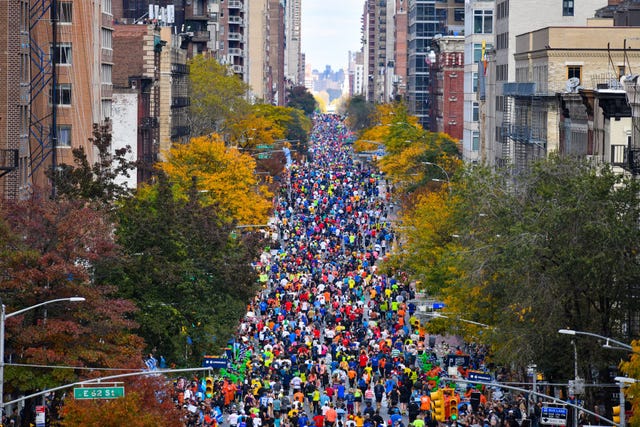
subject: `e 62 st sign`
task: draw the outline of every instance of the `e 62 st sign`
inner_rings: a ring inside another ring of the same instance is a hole
[[[567,425],[567,409],[563,407],[555,407],[543,406],[541,412],[541,416],[540,423],[546,425]]]
[[[115,398],[124,397],[125,394],[124,387],[84,387],[80,388],[74,388],[74,399],[111,399]]]

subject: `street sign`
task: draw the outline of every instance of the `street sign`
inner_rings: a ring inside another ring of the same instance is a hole
[[[260,150],[268,150],[273,148],[273,145],[263,144],[258,144],[260,145],[256,145],[256,148]]]
[[[47,407],[38,405],[35,409],[36,415],[35,419],[36,427],[45,427],[46,423],[46,408]]]
[[[541,418],[540,420],[541,424],[550,425],[567,425],[567,409],[564,407],[555,407],[543,406],[541,409]]]
[[[434,302],[432,306],[433,309],[436,310],[442,309],[445,308],[445,304],[442,302]]]
[[[473,371],[469,371],[468,374],[468,379],[471,381],[492,382],[492,377],[490,374],[479,372]]]
[[[466,355],[462,355],[450,354],[446,356],[445,362],[446,366],[450,367],[457,366],[461,366],[465,368],[469,366],[470,360],[470,356]]]
[[[203,367],[214,368],[227,368],[229,365],[229,360],[226,358],[220,357],[204,356],[203,362],[202,365]]]
[[[125,393],[124,387],[84,387],[80,388],[74,388],[74,399],[111,399],[115,398],[124,397]]]

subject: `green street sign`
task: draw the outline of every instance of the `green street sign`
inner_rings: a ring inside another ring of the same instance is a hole
[[[260,153],[257,155],[257,159],[269,159],[271,158],[271,154],[269,153]]]
[[[124,387],[84,387],[80,388],[74,388],[74,399],[111,399],[115,398],[124,397],[125,393]]]
[[[273,147],[273,145],[264,144],[260,144],[255,146],[257,147],[255,148],[265,150],[272,149]]]

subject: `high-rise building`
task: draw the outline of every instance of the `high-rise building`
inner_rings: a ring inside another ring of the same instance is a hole
[[[383,103],[391,101],[391,90],[393,86],[394,66],[394,16],[395,0],[366,0],[362,19],[364,48],[363,46],[365,74],[366,78],[364,87],[367,100],[378,103]]]
[[[392,96],[395,98],[402,98],[406,93],[407,86],[408,54],[408,0],[395,0],[395,8],[393,16],[394,22],[394,35],[393,40],[394,44],[393,51],[393,62],[394,74],[392,82],[393,86]]]
[[[486,60],[487,52],[493,49],[494,41],[494,14],[495,0],[471,0],[466,3],[465,37],[464,92],[464,126],[462,146],[463,160],[471,162],[483,161],[480,149],[480,115],[486,114],[486,110],[480,108],[479,90],[479,82],[486,83],[486,68],[488,64]],[[483,85],[483,94],[485,89]]]
[[[285,75],[287,80],[293,85],[301,85],[304,81],[304,69],[301,63],[301,7],[302,0],[286,0],[285,11],[284,15],[285,19],[284,23],[286,46],[284,46],[285,52]]]
[[[430,100],[429,92],[431,87],[428,55],[431,49],[433,37],[437,34],[446,35],[457,35],[463,30],[464,18],[464,9],[458,0],[409,0],[408,37],[407,102],[410,113],[417,116],[421,125],[428,129],[430,121],[429,112],[433,110],[429,104]]]
[[[247,62],[246,70],[247,80],[251,88],[251,100],[260,99],[271,102],[271,82],[269,70],[270,40],[270,35],[269,33],[271,24],[268,11],[269,4],[268,0],[255,0],[251,2],[248,12],[247,39],[247,48],[248,56],[252,60]]]
[[[429,53],[431,77],[430,102],[432,109],[429,115],[431,120],[429,129],[434,132],[443,132],[457,140],[461,140],[463,131],[463,113],[464,81],[464,36],[443,36],[434,38],[434,50]]]
[[[0,38],[3,54],[0,75],[3,79],[0,113],[0,153],[3,157],[0,166],[6,174],[1,178],[3,198],[28,197],[31,192],[42,190],[55,192],[45,173],[63,162],[73,164],[72,148],[84,147],[89,161],[93,163],[94,153],[88,142],[92,135],[94,124],[102,124],[111,116],[112,70],[112,19],[111,1],[86,2],[77,0],[57,1],[55,11],[51,7],[51,2],[44,0],[9,0],[0,5],[0,27],[4,29]],[[18,165],[13,164],[17,151]]]
[[[269,70],[271,81],[271,102],[275,105],[283,106],[286,104],[285,67],[285,52],[284,48],[285,44],[285,9],[281,0],[269,0],[268,10],[269,18],[269,41],[270,45],[269,66]]]

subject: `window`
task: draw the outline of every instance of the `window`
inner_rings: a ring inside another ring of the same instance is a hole
[[[472,77],[472,90],[475,94],[478,90],[478,80],[479,76],[478,72],[473,72]]]
[[[57,147],[71,147],[71,125],[58,125],[57,128]]]
[[[57,65],[72,65],[72,48],[71,43],[59,43],[56,48],[51,44],[51,50],[53,58]]]
[[[112,0],[102,0],[102,12],[108,14],[112,14]]]
[[[71,105],[71,93],[72,89],[71,84],[58,84],[55,93],[50,89],[50,94],[51,104],[59,105]]]
[[[454,8],[454,21],[457,22],[464,22],[464,20],[465,10],[456,8],[455,10]]]
[[[482,57],[482,44],[480,43],[477,43],[473,44],[473,62],[477,62],[481,61]],[[485,46],[485,55],[487,50],[488,51],[493,48],[492,44],[487,43]]]
[[[471,146],[472,151],[479,151],[480,140],[480,136],[479,131],[473,131],[472,136],[472,148]]]
[[[60,1],[58,4],[57,10],[51,12],[54,14],[53,19],[57,19],[58,24],[71,24],[73,15],[72,14],[73,7],[73,2],[64,1]]]
[[[107,99],[103,99],[101,102],[102,110],[102,116],[103,120],[110,119],[111,119],[112,115],[112,101]]]
[[[102,37],[102,48],[108,49],[112,49],[112,41],[113,31],[109,29],[104,28],[103,27],[101,31]]]
[[[101,82],[104,84],[112,84],[112,65],[110,64],[102,64],[101,67],[102,73],[102,77]]]
[[[618,66],[618,78],[620,78],[626,75],[626,70],[624,65],[620,66]]]
[[[479,120],[479,105],[477,102],[473,102],[472,113],[472,121],[474,122],[478,122]]]
[[[492,34],[493,14],[493,10],[474,10],[474,34]]]
[[[572,0],[563,0],[563,16],[574,16],[574,1]]]
[[[572,77],[578,78],[581,82],[581,70],[582,66],[576,65],[569,65],[571,66],[567,66],[567,78],[574,78]]]

